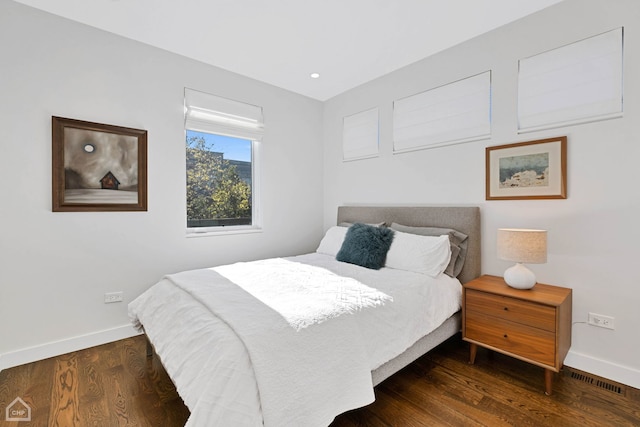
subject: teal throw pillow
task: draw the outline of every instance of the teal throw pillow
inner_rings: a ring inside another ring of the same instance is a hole
[[[371,269],[381,269],[385,264],[386,256],[393,240],[394,234],[393,230],[385,227],[378,227],[360,223],[356,223],[348,229],[343,243],[335,258],[339,261],[354,264]]]

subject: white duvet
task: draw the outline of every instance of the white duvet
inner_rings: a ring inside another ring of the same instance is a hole
[[[129,305],[130,314],[135,323],[143,326],[191,414],[187,426],[326,426],[340,413],[370,403],[374,399],[370,371],[398,355],[438,326],[460,308],[461,288],[459,281],[442,275],[436,279],[420,274],[386,268],[376,271],[336,261],[332,256],[315,253],[297,257],[259,261],[181,273],[166,277]],[[290,271],[285,278],[279,274],[282,270]],[[276,334],[268,334],[265,328],[275,330]]]
[[[348,313],[354,313],[368,307],[378,306],[390,301],[391,297],[352,278],[338,275],[325,268],[279,258],[245,263],[238,263],[210,269],[229,280],[281,315],[297,332],[312,325],[316,325]]]

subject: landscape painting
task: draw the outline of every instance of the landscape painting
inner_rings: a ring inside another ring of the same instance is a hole
[[[525,187],[540,187],[549,185],[549,153],[543,153],[531,154],[519,156],[503,157],[499,159],[500,188]]]
[[[543,199],[566,198],[566,162],[567,138],[565,136],[555,138],[511,144],[486,148],[486,200],[531,199]]]
[[[103,211],[146,210],[146,131],[141,130],[53,117],[53,211]]]

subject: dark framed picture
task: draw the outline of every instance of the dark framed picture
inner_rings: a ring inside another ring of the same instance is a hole
[[[54,212],[127,211],[147,211],[147,131],[143,130],[58,117],[53,116],[52,121],[52,208]]]
[[[486,147],[486,200],[543,199],[567,199],[567,136],[490,147]]]

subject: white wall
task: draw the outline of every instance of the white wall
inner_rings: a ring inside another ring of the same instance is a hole
[[[481,206],[483,230],[483,273],[501,275],[510,264],[497,259],[495,253],[496,229],[502,227],[543,228],[549,231],[549,255],[547,264],[533,266],[539,281],[573,288],[573,322],[585,322],[589,311],[614,316],[616,329],[612,331],[577,323],[573,325],[573,344],[565,364],[640,388],[639,292],[640,270],[636,267],[640,237],[640,189],[637,178],[640,153],[640,102],[640,3],[636,0],[568,0],[548,9],[445,51],[326,101],[324,111],[325,175],[325,228],[334,223],[336,207],[341,204],[471,204]],[[527,134],[517,134],[517,60],[616,28],[624,25],[625,37],[624,118]],[[392,155],[392,101],[491,69],[493,74],[493,126],[491,140]],[[568,135],[568,199],[541,201],[485,201],[485,147],[550,137]],[[380,110],[380,158],[348,162],[341,162],[342,117],[377,106]]]
[[[322,103],[161,50],[5,0],[0,0],[0,355],[0,368],[102,342],[132,333],[126,311],[127,303],[169,272],[265,257],[297,254],[313,250],[322,236]],[[260,233],[193,238],[186,238],[183,90],[185,86],[264,107],[265,134],[262,146],[262,199],[264,231]],[[51,115],[148,130],[148,212],[98,213],[52,213],[51,208]],[[104,305],[103,293],[124,290],[125,303]]]

